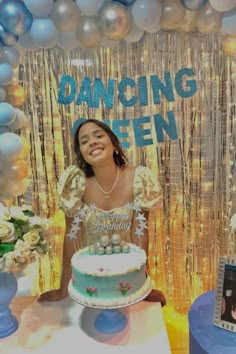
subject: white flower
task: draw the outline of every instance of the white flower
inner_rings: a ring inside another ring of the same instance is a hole
[[[28,211],[26,210],[32,211],[32,207],[33,206],[24,204],[21,206],[21,210],[24,211]]]
[[[13,251],[6,253],[3,257],[3,261],[4,271],[15,271],[17,266],[15,258],[15,254],[14,251]]]
[[[14,225],[11,223],[7,221],[0,221],[0,238],[1,242],[5,243],[9,243],[15,241],[14,231]]]
[[[23,212],[20,207],[16,207],[12,206],[14,207],[10,207],[10,211],[11,217],[15,219],[15,220],[28,221],[29,217],[23,213]]]
[[[42,218],[37,216],[34,216],[29,218],[29,221],[31,225],[39,227],[41,231],[45,232],[48,231],[51,225],[51,224],[50,220]]]
[[[9,209],[10,208],[4,207],[4,206],[1,202],[0,205],[0,219],[6,221],[7,221],[11,219],[11,215]]]
[[[26,243],[32,247],[37,245],[40,240],[40,236],[38,232],[36,231],[38,230],[32,230],[23,235],[23,239],[25,242]]]

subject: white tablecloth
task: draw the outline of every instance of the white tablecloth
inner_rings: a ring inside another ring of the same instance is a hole
[[[15,333],[8,337],[0,340],[0,354],[57,354],[61,353],[76,354],[84,352],[90,354],[94,353],[109,354],[117,353],[121,354],[140,353],[140,354],[151,353],[171,354],[168,337],[162,315],[162,309],[159,303],[151,303],[143,301],[131,306],[122,309],[128,317],[128,324],[121,332],[114,334],[105,334],[97,331],[94,325],[95,318],[101,310],[85,307],[75,302],[69,297],[61,301],[55,302],[51,302],[37,303],[36,299],[28,297],[20,297],[15,299],[12,308],[12,312],[19,320],[19,328]]]

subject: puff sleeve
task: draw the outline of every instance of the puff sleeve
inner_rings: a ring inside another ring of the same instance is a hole
[[[142,209],[147,210],[159,207],[162,199],[162,195],[160,187],[156,177],[149,168],[142,166],[138,166],[135,173],[134,182],[134,190],[133,188],[134,196],[134,203],[142,208]]]
[[[84,172],[74,165],[71,165],[64,171],[60,178],[57,186],[58,190],[59,198],[59,207],[65,212],[66,216],[71,217],[75,216],[78,211],[82,205],[82,199],[85,188],[86,181]]]

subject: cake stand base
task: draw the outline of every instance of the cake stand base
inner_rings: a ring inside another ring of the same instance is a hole
[[[105,309],[99,314],[98,314],[95,320],[95,328],[100,332],[112,334],[112,333],[116,333],[121,331],[126,327],[128,320],[125,314],[118,309]]]

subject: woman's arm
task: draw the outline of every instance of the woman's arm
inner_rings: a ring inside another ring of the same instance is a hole
[[[74,219],[66,217],[66,227],[64,240],[63,247],[62,273],[60,288],[48,291],[40,295],[39,299],[38,300],[39,302],[48,301],[55,301],[60,300],[68,296],[68,285],[71,278],[72,272],[71,263],[71,259],[74,253],[78,250],[79,246],[79,239],[80,235],[78,231],[77,239],[75,240],[67,236],[67,234],[69,234],[71,230],[72,223]]]

